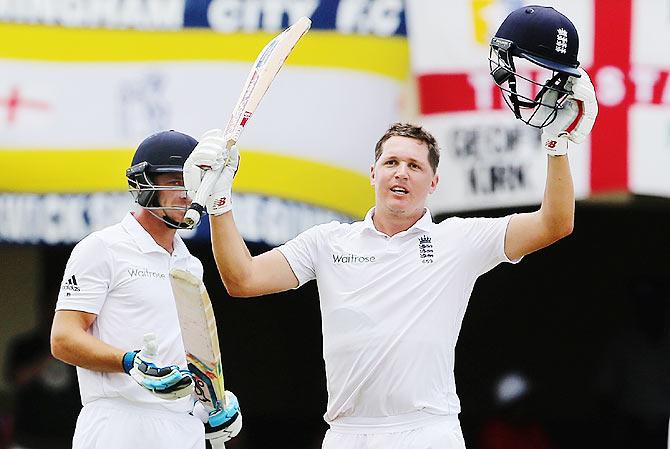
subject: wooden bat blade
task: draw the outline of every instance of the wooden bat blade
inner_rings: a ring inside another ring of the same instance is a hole
[[[300,19],[269,42],[260,53],[251,69],[231,116],[223,133],[227,139],[226,146],[229,150],[237,143],[244,127],[255,111],[266,92],[287,58],[299,40],[311,28],[311,20],[305,16]],[[202,207],[217,179],[209,171],[205,175],[193,201],[186,213],[183,222],[190,227],[197,226],[205,209]],[[228,165],[230,155],[224,164]]]
[[[177,309],[188,367],[193,375],[195,382],[195,393],[204,406],[210,409],[216,408],[218,403],[225,400],[225,392],[221,357],[216,323],[210,299],[205,287],[201,280],[187,271],[175,269],[170,272],[170,279]]]
[[[229,137],[230,147],[238,140],[242,130],[255,111],[270,85],[294,47],[300,39],[311,27],[311,20],[305,16],[300,19],[269,42],[259,54],[248,76],[237,103],[234,108],[224,133]]]

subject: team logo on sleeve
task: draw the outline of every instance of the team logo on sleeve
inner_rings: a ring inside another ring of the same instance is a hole
[[[432,242],[430,236],[424,235],[419,238],[419,252],[420,258],[422,263],[428,264],[429,263],[433,263],[434,254]]]
[[[61,290],[68,291],[76,292],[80,291],[80,289],[77,283],[76,276],[73,274],[71,277],[64,281],[61,287]]]

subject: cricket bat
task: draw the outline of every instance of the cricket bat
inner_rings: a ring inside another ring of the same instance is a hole
[[[231,149],[237,142],[245,126],[257,108],[261,100],[292,50],[299,40],[311,28],[311,20],[306,17],[302,17],[293,24],[269,42],[262,50],[258,56],[249,74],[223,134],[228,137],[226,148]],[[193,201],[185,215],[184,222],[190,226],[196,226],[205,210],[203,205],[217,177],[208,171],[204,177]]]
[[[175,300],[186,356],[187,366],[194,379],[194,392],[201,403],[210,411],[215,409],[219,406],[225,406],[225,391],[221,357],[216,322],[210,299],[203,282],[197,277],[186,271],[174,268],[170,273],[170,280]]]

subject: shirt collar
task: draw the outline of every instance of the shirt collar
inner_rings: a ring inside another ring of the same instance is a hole
[[[414,228],[426,232],[430,232],[434,223],[432,218],[432,214],[428,208],[424,208],[425,212],[424,214],[410,229]]]
[[[167,251],[157,243],[149,233],[144,229],[133,215],[129,211],[124,218],[121,223],[123,227],[133,239],[143,253],[160,252],[167,253]],[[186,248],[184,242],[176,232],[173,243],[173,255],[178,256],[183,254]]]
[[[424,208],[425,212],[422,217],[407,230],[406,233],[414,229],[426,232],[430,232],[433,224],[432,215],[428,208]],[[375,228],[374,223],[372,219],[374,214],[375,208],[373,207],[367,212],[365,217],[363,221],[363,229],[368,229],[376,233],[383,234]]]

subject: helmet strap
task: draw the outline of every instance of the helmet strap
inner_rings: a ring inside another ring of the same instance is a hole
[[[164,223],[167,228],[172,229],[192,229],[192,227],[183,222],[179,222],[173,219],[166,215],[162,215],[157,214],[154,210],[150,209],[146,209],[149,213]]]

